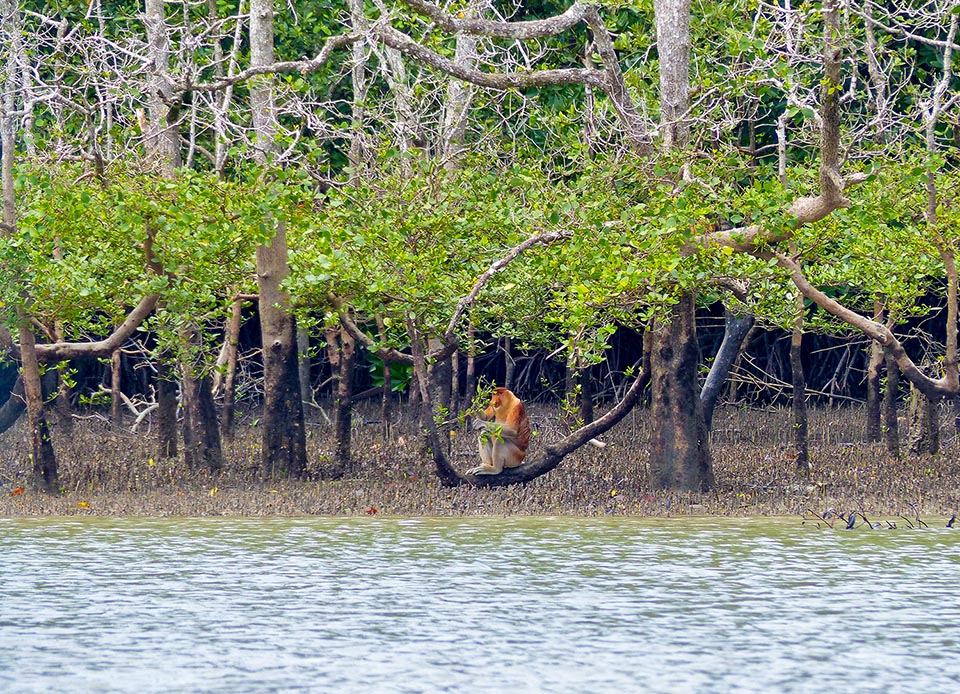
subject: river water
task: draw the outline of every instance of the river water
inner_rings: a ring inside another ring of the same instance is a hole
[[[934,528],[919,530],[813,529],[798,520],[488,518],[484,519],[60,519],[0,519],[0,692],[35,694],[102,692],[160,693],[361,692],[365,694],[433,692],[564,692],[592,694],[642,692],[960,692],[960,530]]]

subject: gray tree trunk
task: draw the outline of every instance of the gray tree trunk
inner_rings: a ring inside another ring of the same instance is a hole
[[[801,313],[792,332],[790,350],[790,356],[792,387],[792,408],[794,423],[794,444],[795,464],[797,471],[802,474],[808,474],[810,470],[808,434],[808,415],[806,403],[806,381],[801,356],[801,352],[803,333],[803,321]],[[799,302],[802,308],[802,295]]]
[[[223,402],[221,410],[221,436],[228,440],[233,439],[236,401],[235,381],[238,358],[238,342],[242,319],[242,300],[236,299],[231,308],[231,314],[227,326],[224,346],[225,350],[223,366],[224,370],[223,379]]]
[[[299,370],[295,320],[289,309],[289,298],[280,286],[289,272],[285,225],[271,220],[277,230],[270,243],[259,246],[256,256],[264,373],[264,407],[262,420],[263,440],[262,460],[265,473],[270,476],[283,475],[302,476],[306,469],[305,427],[299,380]],[[278,131],[272,77],[261,77],[252,82],[250,93],[252,116],[256,136],[255,159],[265,168],[270,165],[270,156],[275,148],[274,139]],[[250,39],[251,67],[274,63],[273,9],[271,0],[252,0],[250,4]]]
[[[681,296],[668,321],[654,330],[651,364],[652,411],[654,430],[650,454],[651,479],[655,487],[703,490],[712,488],[715,483],[698,379],[699,349],[695,330],[696,296],[692,291]],[[690,132],[686,114],[690,106],[689,72],[690,36],[690,0],[655,0],[655,8],[660,77],[661,126],[662,147],[668,151],[681,150],[687,146]]]
[[[28,311],[29,297],[23,294],[18,312],[18,332],[21,362],[21,373],[27,414],[34,484],[40,489],[55,494],[59,492],[58,465],[51,439],[45,410],[35,338]],[[18,79],[17,61],[23,50],[19,18],[19,5],[11,0],[4,0],[2,7],[2,17],[0,27],[7,54],[0,111],[0,144],[2,148],[2,175],[3,205],[2,218],[6,234],[14,234],[17,222],[15,202],[14,165],[17,118],[16,114]]]
[[[899,380],[900,372],[894,356],[886,352],[885,357],[887,379],[883,399],[883,419],[884,441],[887,452],[898,459],[900,452],[900,444],[898,414],[897,402],[899,395]]]
[[[725,325],[724,336],[704,383],[701,395],[705,424],[709,432],[712,427],[713,414],[722,389],[742,350],[745,337],[756,322],[752,315],[738,315],[725,308]]]
[[[655,488],[703,491],[712,488],[715,484],[706,425],[704,420],[697,382],[699,354],[695,328],[695,297],[691,294],[684,294],[669,319],[656,327],[651,337],[654,341],[651,356],[651,376],[653,429],[649,462],[652,483]]]
[[[919,455],[926,454],[935,455],[939,450],[939,419],[938,400],[925,395],[917,388],[911,385],[909,409],[909,435],[908,450],[911,455]]]

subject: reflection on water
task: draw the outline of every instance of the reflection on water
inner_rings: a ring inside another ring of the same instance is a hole
[[[583,692],[948,692],[960,687],[960,606],[957,599],[960,532],[945,529],[880,531],[811,530],[795,520],[456,519],[404,520],[368,518],[280,520],[0,520],[0,692],[34,693],[129,692],[370,692]]]

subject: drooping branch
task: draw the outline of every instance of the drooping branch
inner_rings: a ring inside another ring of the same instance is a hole
[[[549,37],[569,29],[584,20],[593,7],[577,1],[562,14],[545,19],[527,21],[507,22],[493,21],[475,17],[457,17],[444,11],[437,5],[420,0],[402,0],[403,3],[431,19],[441,29],[451,34],[464,33],[480,36],[520,40]]]
[[[592,32],[596,51],[603,63],[603,69],[585,68],[550,69],[513,72],[486,72],[446,57],[420,44],[405,34],[382,22],[370,28],[373,36],[385,44],[440,72],[481,87],[499,90],[520,89],[579,84],[598,88],[608,95],[629,139],[644,150],[648,149],[651,137],[649,124],[641,117],[626,86],[610,33],[602,19],[596,6],[577,2],[561,15],[541,20],[510,22],[494,21],[471,17],[460,18],[443,11],[439,6],[420,0],[402,0],[409,6],[428,17],[442,29],[452,34],[462,33],[493,38],[521,40],[554,36],[585,22]]]
[[[782,253],[770,251],[755,251],[754,256],[766,260],[775,259],[780,267],[787,270],[792,280],[801,293],[823,310],[862,332],[871,339],[877,341],[895,360],[902,374],[922,392],[927,396],[936,398],[955,391],[946,379],[935,379],[924,374],[908,355],[902,344],[888,327],[844,306],[813,285],[806,277],[798,263],[791,258]]]
[[[430,361],[442,360],[452,354],[459,344],[456,329],[465,312],[473,303],[493,276],[512,262],[525,251],[536,245],[549,245],[558,241],[573,237],[573,231],[566,230],[538,234],[527,239],[510,249],[505,255],[494,262],[478,278],[468,294],[459,300],[441,340],[441,347],[427,356]],[[380,358],[412,366],[414,362],[413,356],[382,345],[364,332],[349,315],[345,308],[346,300],[330,293],[328,300],[338,315],[341,323],[351,336]]]
[[[456,340],[455,330],[467,308],[472,305],[490,279],[525,251],[535,245],[548,245],[561,240],[572,238],[574,232],[569,231],[547,232],[533,236],[514,247],[504,256],[496,261],[478,278],[470,292],[464,297],[460,299],[444,334],[444,342],[450,344]]]

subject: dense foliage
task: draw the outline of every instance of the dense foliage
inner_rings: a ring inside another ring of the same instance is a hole
[[[824,13],[819,3],[782,7],[746,2],[705,4],[693,9],[689,145],[673,152],[656,148],[661,110],[655,12],[648,0],[610,2],[602,9],[637,115],[629,128],[607,94],[586,82],[489,89],[470,86],[389,45],[379,32],[385,23],[440,59],[487,75],[588,70],[604,60],[584,24],[530,41],[453,35],[416,3],[292,2],[275,8],[273,35],[278,61],[297,61],[270,72],[279,125],[267,168],[253,166],[260,143],[252,131],[248,3],[222,0],[204,5],[165,3],[160,24],[148,26],[129,2],[31,3],[4,14],[5,127],[16,128],[15,225],[0,237],[0,316],[11,329],[27,314],[50,340],[88,340],[108,333],[145,294],[163,297],[141,332],[166,349],[181,349],[186,324],[218,333],[234,296],[255,293],[255,248],[270,243],[277,222],[287,225],[291,273],[284,284],[301,325],[317,335],[346,311],[383,347],[409,349],[412,325],[421,337],[442,335],[504,337],[577,366],[600,360],[618,326],[640,329],[666,317],[682,295],[752,313],[766,326],[793,327],[798,318],[796,271],[841,305],[898,326],[921,310],[918,301],[945,295],[957,243],[954,45],[957,14],[937,2],[844,6],[837,40],[842,56],[840,83],[828,86],[823,75]],[[833,215],[798,225],[790,204],[823,190],[824,106],[837,96],[843,174],[862,174]],[[556,16],[569,4],[454,3],[443,7],[453,17],[528,20]],[[175,131],[182,155],[175,177],[161,176],[156,144],[165,129]],[[851,333],[847,314],[816,310],[807,302],[806,329]],[[313,61],[333,39],[345,38],[323,61]],[[203,348],[212,369],[216,345]],[[534,237],[545,241],[511,253]]]

